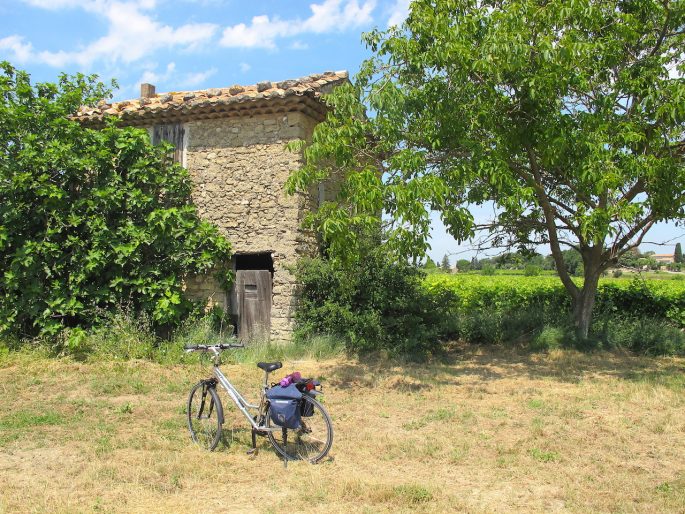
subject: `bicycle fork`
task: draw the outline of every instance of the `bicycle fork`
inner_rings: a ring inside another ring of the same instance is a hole
[[[206,399],[208,392],[210,388],[215,388],[217,383],[216,378],[211,378],[213,379],[203,380],[202,398],[200,403],[200,407],[198,411],[197,418],[198,420],[202,419],[202,415],[204,411]],[[209,411],[207,415],[207,419],[211,417],[214,406],[214,399],[210,394],[210,400]]]

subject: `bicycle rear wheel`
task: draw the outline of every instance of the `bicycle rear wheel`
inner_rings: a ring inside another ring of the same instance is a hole
[[[287,460],[303,460],[313,463],[320,462],[328,453],[333,443],[333,429],[331,419],[324,407],[312,397],[304,395],[301,400],[306,403],[302,410],[311,412],[311,416],[302,416],[301,425],[298,429],[281,429],[267,432],[268,437],[275,450]],[[266,416],[266,425],[270,428],[281,428],[271,421],[270,406]]]
[[[223,407],[216,391],[215,386],[211,380],[203,380],[194,386],[189,395],[187,406],[187,414],[188,426],[192,440],[199,445],[211,451],[215,449],[221,439],[223,419]]]

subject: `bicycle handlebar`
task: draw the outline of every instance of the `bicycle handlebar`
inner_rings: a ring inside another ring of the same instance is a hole
[[[203,344],[195,345],[185,345],[183,349],[187,352],[198,351],[208,351],[223,350],[237,348],[245,348],[244,344],[241,340],[240,344],[223,344],[223,343],[211,345],[201,345]]]

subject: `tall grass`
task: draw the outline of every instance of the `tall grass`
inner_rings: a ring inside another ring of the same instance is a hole
[[[197,319],[186,320],[167,340],[155,335],[152,325],[145,316],[135,315],[125,310],[119,310],[100,326],[87,330],[66,330],[56,338],[50,339],[45,338],[20,340],[14,339],[0,339],[0,361],[14,355],[25,354],[71,358],[82,361],[123,360],[142,359],[164,364],[188,363],[195,362],[207,356],[197,352],[186,352],[184,347],[201,344],[235,343],[231,328],[227,329],[210,315]],[[288,360],[307,359],[318,360],[337,357],[344,352],[344,345],[336,338],[321,336],[305,342],[250,342],[243,348],[223,352],[221,361],[229,363],[256,362],[262,360]]]

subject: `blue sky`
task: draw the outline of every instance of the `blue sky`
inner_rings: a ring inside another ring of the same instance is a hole
[[[92,72],[104,79],[116,78],[121,86],[116,98],[137,96],[140,82],[152,82],[162,91],[192,89],[299,77],[317,72],[347,69],[353,74],[367,54],[361,42],[361,33],[377,26],[384,28],[393,20],[401,22],[408,0],[321,0],[307,1],[167,0],[0,0],[0,56],[31,72],[35,80],[54,80],[58,72]]]
[[[105,81],[115,78],[121,87],[115,94],[116,99],[138,97],[140,82],[152,82],[159,91],[187,90],[288,79],[325,71],[348,70],[353,76],[368,53],[361,42],[361,33],[375,27],[384,28],[403,21],[410,0],[300,0],[277,1],[255,0],[248,2],[233,0],[0,0],[0,58],[30,72],[34,81],[54,81],[60,72],[96,73]],[[431,257],[439,260],[443,254],[455,254],[451,260],[472,255],[465,244],[459,248],[434,215]],[[669,223],[654,227],[648,240],[660,242],[677,237],[685,245],[684,230]],[[672,252],[673,246],[663,247],[643,244],[642,249],[665,253]],[[478,220],[487,217],[488,208],[476,210]]]

